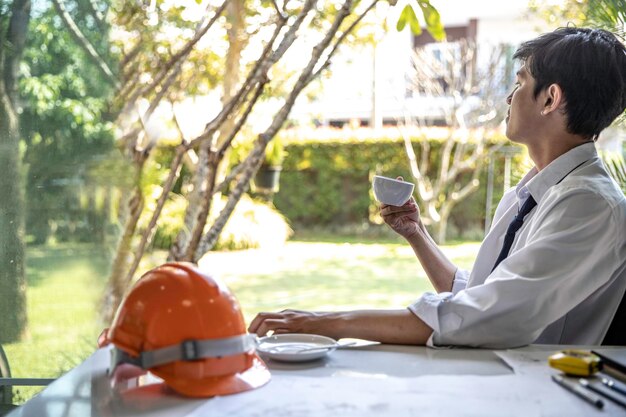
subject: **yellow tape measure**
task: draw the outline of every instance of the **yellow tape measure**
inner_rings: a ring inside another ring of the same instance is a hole
[[[548,362],[551,367],[558,369],[569,375],[582,376],[590,376],[601,370],[601,362],[599,357],[587,351],[577,350],[563,350],[552,355],[548,358]]]

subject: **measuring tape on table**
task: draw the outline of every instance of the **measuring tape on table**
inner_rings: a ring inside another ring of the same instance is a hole
[[[569,375],[582,376],[590,376],[598,372],[601,368],[601,361],[599,357],[587,351],[579,350],[563,350],[552,355],[547,359],[550,366],[563,372]]]

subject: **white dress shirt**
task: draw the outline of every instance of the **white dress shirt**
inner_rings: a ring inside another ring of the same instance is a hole
[[[541,171],[531,170],[514,189],[507,191],[497,207],[491,229],[484,239],[471,272],[457,270],[451,292],[427,293],[407,308],[435,330],[426,344],[430,346],[453,345],[500,348],[516,347],[533,343],[594,345],[602,342],[626,289],[626,198],[615,182],[610,178],[597,154],[593,143],[585,143],[560,156]],[[525,218],[522,228],[518,231],[508,257],[491,273],[493,266],[502,246],[507,227],[529,194],[539,203]]]

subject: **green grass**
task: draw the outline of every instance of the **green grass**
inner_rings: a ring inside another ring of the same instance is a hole
[[[14,377],[57,377],[74,367],[90,355],[96,347],[97,327],[97,308],[98,298],[103,288],[108,266],[101,249],[85,246],[29,247],[27,253],[27,303],[29,326],[27,334],[23,342],[3,345]],[[39,389],[30,388],[17,388],[17,399],[28,398]]]
[[[247,321],[251,320],[258,311],[278,310],[288,308],[323,310],[365,308],[394,308],[403,307],[415,300],[421,293],[433,289],[409,246],[398,243],[357,243],[293,241],[277,251],[255,250],[227,253],[210,253],[201,262],[201,266],[224,280],[239,299]],[[444,250],[457,265],[464,268],[470,268],[480,243],[470,242],[444,246]]]
[[[399,308],[407,305],[425,291],[431,290],[431,286],[409,247],[395,240],[369,241],[333,236],[315,238],[310,236],[300,240],[288,242],[284,247],[274,250],[254,250],[209,253],[200,263],[203,268],[224,280],[238,298],[248,323],[258,311],[269,311],[290,308],[322,310],[365,308]],[[13,377],[57,377],[86,359],[96,348],[96,339],[101,329],[97,315],[97,309],[109,266],[102,249],[83,245],[52,247],[28,247],[27,264],[29,333],[24,341],[3,346],[9,359]],[[478,249],[478,242],[448,244],[443,249],[457,265],[469,269]],[[22,388],[17,395],[18,399],[30,398],[36,390]],[[150,256],[150,261],[156,264],[164,259],[163,252]]]

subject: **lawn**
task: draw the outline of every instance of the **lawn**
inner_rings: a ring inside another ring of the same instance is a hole
[[[53,247],[28,247],[27,252],[27,303],[29,324],[28,333],[22,343],[3,345],[14,377],[56,377],[66,372],[81,362],[94,351],[98,331],[96,306],[106,276],[107,262],[100,249],[85,245]],[[28,388],[18,388],[17,399],[28,398],[39,389]]]
[[[225,281],[239,300],[248,322],[259,311],[275,310],[290,308],[322,310],[360,308],[396,308],[405,306],[431,287],[409,246],[392,241],[359,243],[357,239],[331,238],[293,240],[278,250],[255,250],[210,253],[201,262],[202,267]],[[9,359],[13,375],[17,377],[56,377],[66,372],[89,356],[95,349],[96,338],[102,327],[97,318],[97,306],[107,274],[108,263],[101,248],[75,245],[50,248],[30,247],[27,254],[29,334],[23,342],[3,346]],[[478,242],[448,244],[443,249],[456,264],[465,268],[470,267],[478,248]],[[17,397],[30,398],[35,391],[21,388]],[[151,257],[158,263],[163,254]]]
[[[200,262],[201,266],[224,279],[238,298],[248,322],[258,311],[277,310],[288,308],[323,310],[357,308],[389,308],[406,306],[424,292],[433,289],[408,245],[393,243],[357,243],[292,241],[279,251],[255,250],[226,253],[211,253]],[[478,243],[472,242],[445,246],[444,250],[460,267],[469,268],[478,248]]]

